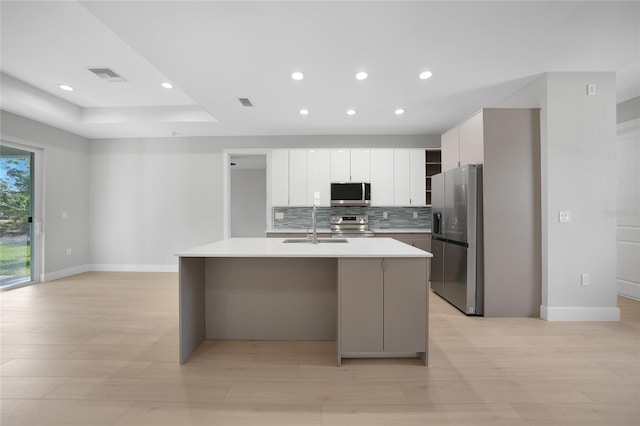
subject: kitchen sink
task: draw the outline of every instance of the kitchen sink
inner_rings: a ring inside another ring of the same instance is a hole
[[[331,243],[348,243],[348,239],[332,238],[324,238],[322,239],[318,238],[317,241],[318,244]],[[312,244],[312,240],[307,238],[294,238],[290,239],[287,239],[282,242],[284,243],[303,243]]]

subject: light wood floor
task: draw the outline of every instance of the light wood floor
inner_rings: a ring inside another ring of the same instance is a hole
[[[430,366],[424,368],[418,360],[345,360],[342,368],[336,367],[335,342],[286,342],[206,341],[185,366],[177,363],[177,274],[89,273],[1,293],[1,425],[116,425],[120,426],[255,425],[492,425],[599,425],[640,425],[640,303],[621,298],[622,322],[613,323],[551,323],[536,319],[504,319],[468,318],[432,294],[430,304]]]

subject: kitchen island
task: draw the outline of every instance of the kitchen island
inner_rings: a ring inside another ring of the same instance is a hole
[[[336,340],[338,364],[346,357],[420,357],[427,365],[428,303],[428,284],[430,253],[389,238],[357,238],[342,240],[320,239],[319,244],[311,244],[300,239],[262,238],[235,238],[221,241],[179,253],[179,363],[185,362],[204,339],[279,340]]]

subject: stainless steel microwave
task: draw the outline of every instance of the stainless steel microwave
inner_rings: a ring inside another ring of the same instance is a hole
[[[370,183],[360,182],[347,182],[343,183],[331,183],[331,206],[369,206],[371,201],[370,193],[371,193]]]

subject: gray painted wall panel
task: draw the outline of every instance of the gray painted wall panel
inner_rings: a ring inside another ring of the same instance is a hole
[[[541,294],[540,197],[540,137],[539,110],[527,109],[484,109],[484,139],[485,161],[483,172],[484,219],[485,317],[538,317],[540,313]]]
[[[307,258],[208,258],[206,262],[205,304],[206,308],[206,339],[288,340],[336,340],[337,301],[336,283],[337,269],[337,259]]]

